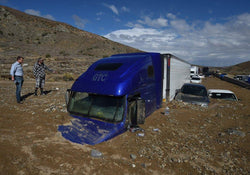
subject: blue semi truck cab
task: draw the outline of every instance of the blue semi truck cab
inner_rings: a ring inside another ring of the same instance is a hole
[[[77,126],[81,126],[83,131],[83,137],[75,137],[76,133],[72,133],[70,134],[64,126],[59,127],[59,131],[61,130],[63,136],[74,142],[91,144],[92,145],[105,141],[125,131],[129,127],[144,123],[145,118],[161,106],[162,100],[162,76],[162,72],[161,55],[158,53],[135,53],[131,54],[123,54],[113,55],[110,57],[101,59],[90,66],[87,71],[80,76],[73,84],[67,95],[67,110],[71,116],[78,119]]]

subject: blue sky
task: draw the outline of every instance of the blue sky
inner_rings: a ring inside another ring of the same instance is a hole
[[[227,66],[250,60],[250,0],[104,0],[32,0],[0,0],[0,4],[6,6],[34,15],[66,23],[83,30],[103,36],[111,40],[149,52],[171,53],[193,64],[212,66]]]

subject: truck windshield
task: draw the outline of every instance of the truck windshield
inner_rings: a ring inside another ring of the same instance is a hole
[[[124,111],[125,103],[125,97],[121,97],[107,96],[92,94],[80,92],[72,92],[68,105],[68,110],[70,113],[86,117],[93,118],[97,118],[103,120],[114,122],[118,122],[122,120]]]

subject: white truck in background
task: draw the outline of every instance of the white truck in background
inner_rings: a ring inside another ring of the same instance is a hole
[[[192,78],[194,76],[198,76],[199,72],[199,67],[197,66],[191,66],[190,71],[190,77]]]

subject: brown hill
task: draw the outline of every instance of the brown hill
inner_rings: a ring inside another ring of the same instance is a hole
[[[222,73],[226,73],[232,75],[250,75],[250,61],[246,61],[248,62],[245,62],[235,65],[227,67],[224,67],[219,69]]]
[[[32,65],[38,56],[47,57],[47,63],[53,65],[60,72],[65,72],[65,68],[75,68],[68,71],[73,72],[78,74],[84,70],[94,61],[98,59],[112,55],[112,54],[138,52],[139,50],[117,43],[95,34],[78,29],[67,24],[50,20],[40,17],[30,15],[4,6],[0,6],[0,51],[1,75],[7,72],[10,70],[5,70],[7,63],[9,68],[11,63],[14,62],[17,55],[21,55],[25,57],[25,61],[30,67]],[[63,63],[63,69],[59,67]],[[28,72],[32,71],[29,67]],[[76,70],[80,70],[80,72],[75,72]]]

